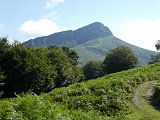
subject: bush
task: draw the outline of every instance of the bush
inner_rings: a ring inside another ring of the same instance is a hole
[[[154,91],[153,93],[153,97],[152,95],[153,99],[157,99],[156,100],[160,101],[160,81],[156,84],[155,85],[153,91]]]
[[[88,62],[86,65],[83,66],[83,72],[86,80],[95,79],[104,75],[103,72],[103,64],[100,60],[99,62],[93,61]]]
[[[123,70],[126,70],[136,67],[136,66],[138,63],[138,61],[134,54],[130,48],[123,46],[119,46],[121,47],[118,47],[110,51],[107,55],[104,61],[105,69],[105,73],[112,73],[119,72]]]
[[[40,120],[44,119],[47,120],[62,119],[66,118],[66,120],[68,116],[67,115],[68,111],[65,110],[63,106],[60,105],[58,106],[48,101],[43,99],[43,98],[36,95],[27,95],[20,97],[21,96],[17,96],[19,97],[13,100],[10,100],[0,101],[1,102],[0,107],[0,119],[6,120],[10,119],[11,120],[15,119],[18,120],[18,119],[23,120]],[[62,112],[63,111],[65,112]]]

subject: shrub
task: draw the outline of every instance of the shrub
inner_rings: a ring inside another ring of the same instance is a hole
[[[138,61],[134,54],[130,48],[123,46],[119,46],[121,47],[118,47],[110,51],[107,55],[104,61],[105,69],[105,73],[112,73],[119,72],[123,70],[126,70],[136,67],[136,66],[138,63]]]
[[[85,66],[84,64],[83,69],[84,75],[86,80],[95,79],[99,77],[102,77],[104,75],[103,72],[103,64],[100,60],[99,62],[93,61],[88,62]]]

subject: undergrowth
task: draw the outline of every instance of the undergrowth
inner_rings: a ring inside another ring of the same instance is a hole
[[[59,88],[55,89],[49,93],[45,94],[41,94],[40,96],[34,95],[27,95],[19,96],[13,99],[2,99],[0,102],[0,119],[7,119],[36,120],[92,120],[98,120],[123,119],[123,116],[132,112],[129,107],[129,103],[131,99],[131,96],[136,87],[140,84],[146,81],[155,80],[159,80],[160,76],[160,64],[155,64],[144,67],[141,67],[113,74],[108,75],[98,79],[85,82],[79,83],[74,84],[68,87]]]

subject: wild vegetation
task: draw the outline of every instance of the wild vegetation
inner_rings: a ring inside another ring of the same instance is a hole
[[[55,89],[49,93],[43,94],[39,96],[35,95],[25,95],[19,96],[14,99],[5,99],[1,100],[0,108],[0,118],[7,118],[36,119],[53,119],[51,118],[58,119],[68,119],[77,120],[84,119],[88,120],[99,119],[101,120],[114,118],[119,119],[125,118],[124,114],[125,115],[132,113],[129,105],[131,98],[133,92],[138,85],[146,81],[153,80],[159,80],[160,76],[160,64],[153,64],[145,67],[141,67],[113,74],[108,75],[98,79],[94,80],[86,81],[88,82],[77,83],[68,87],[64,87]]]
[[[132,69],[130,68],[135,68],[138,64],[138,60],[136,56],[134,54],[131,49],[125,46],[120,46],[116,48],[109,51],[109,52],[104,60],[105,61],[91,61],[87,63],[87,64],[83,66],[83,70],[85,78],[85,79],[89,80],[90,79],[94,79],[100,77],[101,77],[107,74],[119,72],[125,70]]]
[[[119,72],[125,70],[126,70],[136,67],[138,64],[138,60],[136,56],[134,54],[130,48],[123,46],[119,46],[121,47],[118,47],[110,51],[107,55],[104,61],[105,68],[105,72],[108,73],[112,73]]]
[[[160,110],[160,81],[159,81],[154,85],[153,89],[153,93],[150,99],[150,102],[153,107],[157,110]]]
[[[73,54],[74,52],[68,48],[63,49],[55,46],[50,46],[46,48],[30,48],[23,45],[19,43],[9,44],[6,38],[1,38],[3,39],[0,39],[0,51],[1,52],[0,57],[0,68],[5,78],[2,82],[5,84],[1,87],[1,91],[3,91],[4,92],[3,97],[12,97],[16,95],[14,94],[18,94],[24,92],[33,92],[37,94],[39,94],[42,92],[48,92],[55,88],[63,86],[67,86],[74,83],[81,81],[83,79],[83,75],[81,69],[76,66],[77,62],[77,58],[76,54]]]
[[[160,103],[159,105],[160,97],[160,81],[158,81],[157,84],[156,83],[153,90],[153,94],[151,100],[152,98],[151,102],[152,101],[153,106],[155,106],[155,108],[160,109]],[[150,64],[159,63],[160,61],[160,54],[156,55],[151,57],[151,62],[149,62]],[[160,41],[159,39],[155,45],[156,48],[159,52],[160,48]]]
[[[77,67],[78,63],[78,56],[76,52],[66,47],[61,47],[51,46],[43,48],[30,48],[16,42],[13,44],[9,44],[6,38],[0,38],[0,97],[2,94],[2,99],[0,99],[0,119],[11,119],[32,120],[30,119],[39,120],[43,119],[50,120],[58,120],[56,119],[65,120],[99,120],[122,119],[128,119],[125,117],[135,113],[131,108],[132,94],[139,85],[147,81],[160,80],[160,63],[151,64],[147,66],[134,68],[137,63],[137,59],[129,48],[125,47],[119,47],[110,51],[104,62],[91,62],[85,65],[82,71],[86,70],[84,74],[87,79],[86,74],[90,69],[90,76],[93,75],[96,79],[85,81],[81,68]],[[109,65],[116,62],[113,60],[118,60],[116,67],[112,67],[115,69],[109,69]],[[159,84],[155,88],[154,95],[159,96]],[[99,78],[96,78],[103,75],[105,73],[112,73]],[[122,62],[118,65],[118,61]],[[106,64],[107,61],[111,64]],[[7,98],[9,97],[16,97],[14,98]],[[158,90],[157,95],[156,90]]]
[[[85,78],[85,80],[96,79],[96,78],[104,76],[104,65],[102,61],[91,61],[89,62],[85,65],[83,67],[83,71]]]

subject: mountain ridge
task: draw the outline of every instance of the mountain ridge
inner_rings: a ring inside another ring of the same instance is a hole
[[[48,36],[38,37],[34,39],[29,40],[23,43],[24,44],[31,47],[43,47],[52,45],[63,46],[67,46],[73,49],[77,52],[80,57],[79,59],[79,63],[82,65],[86,64],[88,61],[95,60],[102,60],[104,59],[106,55],[110,50],[122,45],[131,48],[135,55],[137,56],[140,63],[140,65],[144,65],[148,63],[150,61],[151,57],[151,55],[156,55],[157,53],[153,51],[138,47],[134,45],[128,43],[114,36],[110,29],[106,26],[99,22],[95,22],[75,30],[69,30],[56,33],[52,34]]]
[[[35,46],[37,47],[42,46],[46,46],[54,44],[59,45],[63,45],[65,44],[70,47],[81,44],[90,40],[96,38],[103,36],[109,35],[113,35],[109,28],[103,25],[103,24],[99,22],[95,22],[90,24],[75,30],[71,30],[63,31],[52,34],[48,36],[46,36],[38,37],[34,39],[29,40],[23,43],[29,46]],[[45,38],[47,37],[47,39]]]

